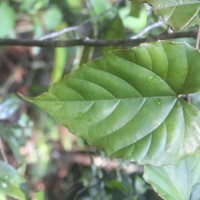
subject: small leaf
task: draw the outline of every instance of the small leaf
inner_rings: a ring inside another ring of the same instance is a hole
[[[59,24],[61,23],[62,19],[62,14],[60,10],[56,7],[53,7],[49,8],[45,13],[44,11],[43,18],[44,24],[47,29],[48,30],[52,30],[56,29]]]
[[[174,29],[185,29],[191,26],[198,25],[200,25],[200,1],[198,0],[132,0],[133,2],[144,3],[144,2],[148,3],[153,6],[153,7],[155,14],[162,16],[165,21]]]
[[[5,194],[9,196],[13,197],[20,200],[26,200],[27,198],[27,192],[28,192],[26,184],[24,178],[11,166],[1,161],[0,162],[0,193]]]
[[[110,1],[104,0],[91,0],[90,2],[91,6],[90,11],[92,15],[99,15],[99,14],[104,12],[112,7],[112,3],[111,5]],[[112,14],[108,13],[107,16],[108,16]],[[100,17],[101,19],[101,16]]]
[[[108,29],[106,30],[105,31],[105,39],[115,39],[124,38],[125,34],[123,24],[121,18],[120,19],[119,15],[116,15],[114,19],[111,22]],[[113,47],[106,47],[108,48],[104,48],[104,52],[106,53],[108,51],[113,49]]]
[[[61,48],[56,48],[54,52],[54,61],[52,74],[51,81],[53,83],[57,81],[62,77],[65,66],[66,61],[67,57],[67,53],[68,53],[67,49]]]
[[[126,188],[124,186],[120,181],[116,180],[107,180],[109,181],[105,181],[107,182],[105,183],[108,188],[112,189],[116,189],[122,192],[126,192]]]
[[[200,53],[189,45],[182,43],[160,42],[145,44],[130,50],[121,50],[113,51],[101,58],[64,77],[64,79],[54,84],[49,91],[40,96],[33,98],[23,97],[27,100],[41,107],[73,133],[83,138],[89,143],[105,151],[109,156],[122,158],[135,161],[141,164],[147,163],[155,165],[159,165],[175,163],[187,155],[193,153],[200,145],[200,111],[177,96],[184,94],[195,92],[200,89]]]
[[[13,8],[5,1],[4,1],[0,3],[0,18],[4,20],[1,20],[0,37],[12,37],[14,34],[13,29],[14,31],[15,19],[15,12]]]
[[[13,95],[9,95],[4,99],[0,99],[0,121],[3,120],[8,120],[13,117],[13,116],[19,108],[20,106],[20,99],[17,97]]]
[[[179,162],[178,164],[174,165],[170,165],[161,167],[145,166],[145,171],[144,176],[145,180],[151,184],[155,190],[160,196],[166,200],[199,200],[199,195],[197,199],[197,195],[199,192],[198,188],[199,190],[200,178],[200,152],[199,149],[196,153]]]

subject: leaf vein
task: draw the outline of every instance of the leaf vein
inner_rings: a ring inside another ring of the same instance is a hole
[[[114,134],[115,134],[116,131],[120,130],[120,129],[125,127],[129,122],[133,120],[133,119],[138,113],[142,108],[145,102],[146,102],[146,98],[144,98],[143,101],[140,106],[137,112],[135,113],[134,114],[125,124],[114,131],[110,133],[107,133],[109,134],[102,136],[104,137],[98,138],[98,142],[101,140],[105,139],[105,138]]]
[[[98,70],[108,74],[117,78],[124,82],[125,82],[137,92],[140,96],[141,98],[142,96],[142,94],[137,90],[139,89],[137,89],[132,85],[128,82],[115,74],[112,73],[104,70],[102,69],[98,69],[96,67],[95,70]],[[95,69],[91,67],[90,67],[87,68],[90,68]]]

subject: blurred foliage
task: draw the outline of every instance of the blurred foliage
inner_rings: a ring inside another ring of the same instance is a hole
[[[17,96],[17,91],[32,97],[46,90],[48,85],[60,79],[63,75],[80,67],[80,65],[101,55],[111,49],[110,47],[105,48],[85,47],[72,47],[65,49],[47,49],[20,47],[0,47],[0,134],[4,151],[9,164],[1,161],[0,164],[4,169],[0,172],[0,195],[1,200],[7,199],[5,194],[20,199],[24,199],[10,191],[14,186],[19,195],[26,195],[27,190],[19,190],[19,186],[25,178],[30,191],[30,198],[34,200],[41,200],[45,199],[74,200],[152,200],[159,199],[148,184],[142,179],[142,168],[131,163],[124,163],[121,159],[117,161],[118,165],[110,167],[106,162],[113,163],[117,162],[104,157],[101,153],[90,147],[81,139],[74,136],[48,116],[40,110],[25,102]],[[73,31],[69,31],[64,34],[57,36],[53,39],[74,39],[85,37],[104,39],[123,39],[130,38],[142,30],[147,26],[159,20],[152,12],[145,12],[149,7],[134,4],[127,0],[25,0],[0,0],[0,15],[1,21],[0,38],[38,39],[53,32],[57,32],[70,27],[76,27]],[[166,31],[167,27],[160,26],[143,35],[143,37],[150,35],[156,35]],[[12,176],[7,184],[3,178],[5,174]],[[124,169],[123,165],[135,167],[132,171]],[[195,95],[194,100],[199,104],[200,95]],[[94,162],[95,158],[101,163]],[[5,189],[6,183],[9,187]],[[186,39],[194,42],[190,38]],[[3,161],[1,152],[0,157]]]
[[[16,160],[19,164],[23,162],[23,158],[20,153],[19,150],[20,150],[20,146],[24,145],[26,142],[27,137],[31,136],[33,123],[25,113],[21,114],[16,120],[15,115],[16,117],[17,113],[20,108],[20,99],[17,97],[13,95],[7,95],[6,98],[0,101],[0,127],[1,131],[0,135],[2,135],[2,136],[9,145],[14,155]]]
[[[23,177],[19,175],[17,171],[14,168],[7,164],[1,161],[0,162],[0,192],[2,192],[16,198],[17,199],[25,200],[28,199],[28,190],[27,186]]]
[[[4,1],[0,3],[0,18],[3,19],[1,23],[1,27],[0,36],[2,37],[9,36],[7,37],[12,37],[14,33],[13,34],[13,30],[15,22],[15,13],[14,9],[10,6],[9,5],[6,1]],[[6,16],[8,17],[5,17]]]

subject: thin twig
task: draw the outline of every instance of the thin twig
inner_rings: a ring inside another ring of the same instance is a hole
[[[51,33],[46,35],[39,38],[39,40],[44,40],[48,39],[55,38],[63,34],[77,30],[80,26],[81,25],[77,25],[77,26],[68,27],[61,30],[60,31]]]
[[[8,163],[8,161],[5,153],[3,147],[1,135],[0,136],[0,152],[4,161],[4,162]]]
[[[131,39],[136,39],[140,38],[145,34],[149,32],[149,31],[158,27],[164,24],[164,22],[163,21],[159,21],[146,27],[140,32],[137,34],[131,37]]]
[[[101,17],[109,13],[109,12],[113,12],[115,8],[117,8],[119,5],[123,0],[120,0],[116,2],[112,7],[108,9],[96,16],[90,18],[86,20],[82,23],[78,25],[73,26],[65,28],[59,31],[48,34],[39,38],[39,40],[43,40],[55,38],[66,33],[70,32],[75,31],[86,25],[91,22],[96,22],[100,20],[100,16]]]
[[[84,38],[69,40],[34,40],[14,39],[0,39],[0,46],[27,46],[34,47],[32,46],[52,48],[62,47],[83,46],[103,47],[112,46],[122,46],[127,47],[136,46],[140,44],[140,43],[158,41],[156,40],[175,39],[173,38],[191,37],[196,38],[196,32],[190,31],[188,32],[182,32],[166,33],[156,36],[149,37],[145,38],[131,39],[114,39],[108,40],[98,39]]]
[[[199,26],[198,30],[196,42],[195,48],[198,50],[199,49],[200,37],[200,28]]]
[[[191,103],[190,95],[188,94],[186,94],[186,101],[189,103]]]

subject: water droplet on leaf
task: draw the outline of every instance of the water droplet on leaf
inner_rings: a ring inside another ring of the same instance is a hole
[[[151,82],[149,81],[153,80],[154,77],[155,76],[151,75],[146,78],[146,82]]]
[[[76,115],[76,118],[82,117],[83,113],[82,112],[78,112]]]
[[[160,98],[156,98],[155,102],[157,106],[160,106],[161,104],[161,99]]]

